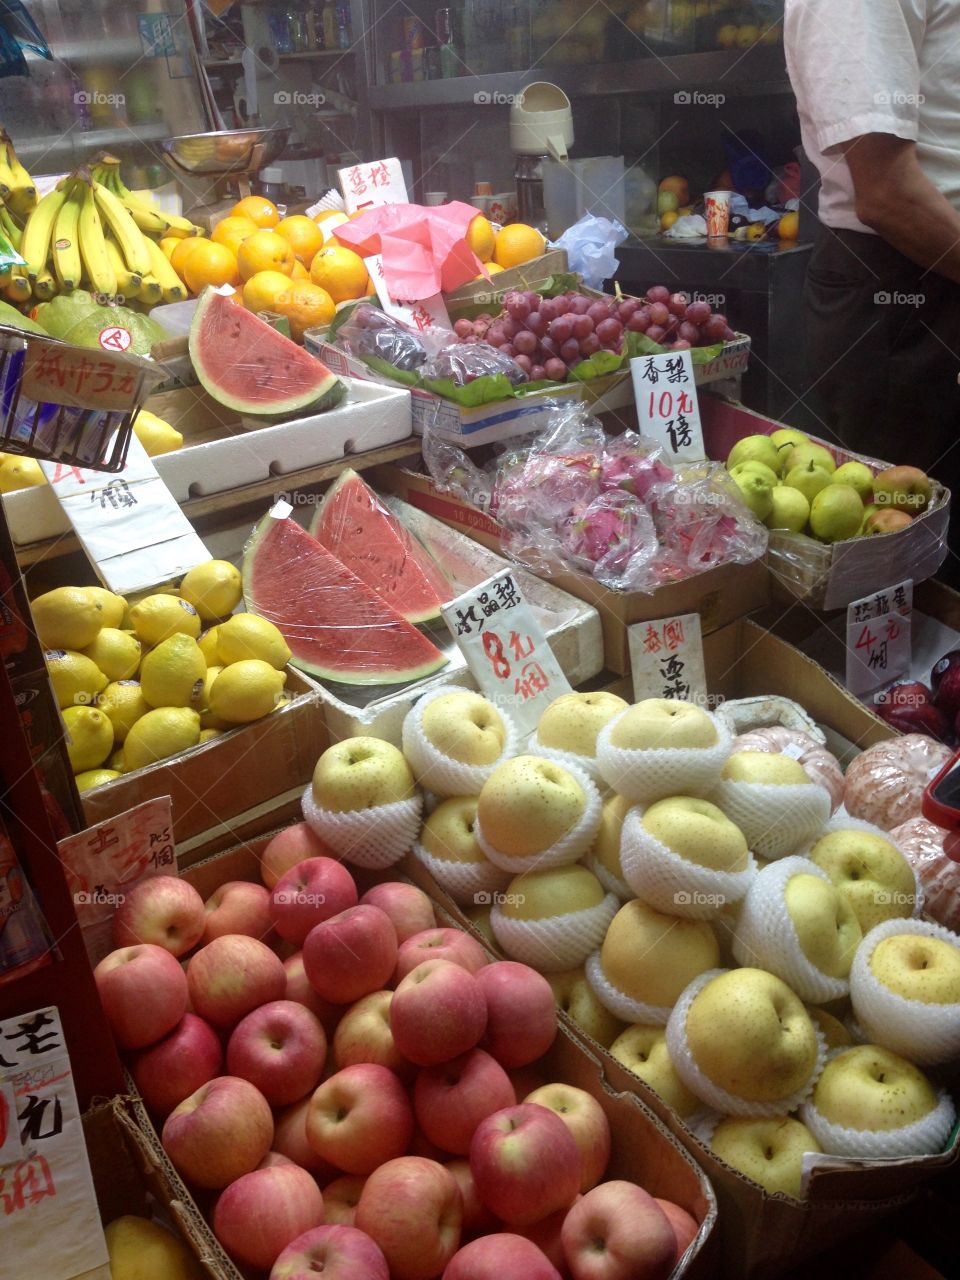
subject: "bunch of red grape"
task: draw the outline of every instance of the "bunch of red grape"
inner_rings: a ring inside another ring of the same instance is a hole
[[[655,286],[648,291],[645,299],[592,298],[572,290],[556,297],[545,297],[533,291],[515,291],[504,295],[504,311],[496,317],[483,313],[473,320],[459,319],[453,327],[461,342],[487,342],[515,360],[531,380],[563,381],[579,363],[603,350],[619,354],[623,353],[625,331],[644,333],[653,341],[675,351],[730,340],[734,335],[724,315],[714,314],[706,301],[691,301],[685,293],[672,293],[664,286]]]

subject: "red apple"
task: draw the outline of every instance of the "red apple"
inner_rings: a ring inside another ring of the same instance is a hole
[[[303,946],[304,969],[311,984],[322,998],[337,1004],[351,1004],[361,997],[384,987],[393,974],[397,956],[396,936],[390,918],[376,907],[359,905],[348,909],[315,926],[308,935]]]
[[[676,1238],[670,1222],[652,1197],[636,1184],[623,1181],[611,1181],[595,1187],[579,1200],[569,1211],[562,1230],[562,1242],[566,1259],[574,1280],[666,1280],[673,1268],[676,1250]]]
[[[951,723],[940,706],[930,702],[907,707],[900,707],[887,703],[876,702],[873,709],[889,725],[900,733],[909,734],[921,733],[943,742],[950,742]]]
[[[220,886],[205,902],[206,919],[202,939],[203,944],[228,934],[245,935],[264,940],[269,934],[272,926],[269,909],[270,893],[264,886],[247,881],[230,881]]]
[[[366,1234],[347,1225],[334,1224],[316,1227],[294,1240],[278,1257],[270,1273],[269,1280],[315,1280],[322,1272],[323,1280],[390,1280],[388,1265],[381,1250]]]
[[[319,1018],[329,1036],[333,1034],[343,1012],[343,1006],[322,999],[310,984],[304,969],[302,951],[298,951],[284,960],[283,964],[286,975],[285,999],[305,1006]]]
[[[270,898],[270,911],[272,923],[281,937],[298,945],[302,945],[311,929],[316,925],[356,905],[358,900],[356,885],[350,873],[342,864],[329,857],[318,857],[305,860],[289,870],[277,881]]]
[[[428,896],[419,888],[411,884],[391,881],[376,885],[367,890],[360,899],[361,904],[376,906],[387,914],[393,923],[399,945],[415,934],[436,928],[434,907]]]
[[[493,1057],[478,1048],[452,1060],[435,1066],[421,1068],[416,1079],[413,1096],[416,1118],[425,1136],[442,1150],[457,1155],[468,1155],[473,1134],[481,1120],[496,1111],[516,1104],[516,1094],[505,1071]]]
[[[277,1151],[271,1150],[264,1157],[262,1161],[258,1164],[257,1169],[263,1169],[284,1166],[290,1167],[296,1165],[295,1161]]]
[[[257,1170],[242,1176],[225,1189],[216,1203],[212,1223],[215,1235],[234,1261],[240,1264],[265,1270],[272,1267],[280,1253],[292,1242],[324,1221],[323,1197],[316,1183],[309,1173],[291,1163]]]
[[[471,1145],[470,1164],[479,1194],[484,1204],[505,1223],[523,1225],[530,1224],[572,1204],[578,1193],[581,1179],[581,1159],[578,1147],[563,1120],[548,1108],[532,1104],[520,1104],[497,1112],[482,1121],[475,1132]]]
[[[692,1215],[678,1205],[671,1201],[655,1197],[655,1201],[667,1218],[674,1232],[676,1243],[675,1263],[680,1259],[690,1244],[697,1236],[699,1229],[699,1225]]]
[[[483,1204],[478,1195],[468,1159],[455,1159],[447,1162],[445,1166],[456,1180],[461,1194],[462,1210],[462,1238],[484,1235],[497,1231],[500,1224],[496,1218]]]
[[[467,934],[455,929],[441,928],[427,930],[406,939],[400,946],[397,959],[397,978],[398,982],[420,964],[428,960],[444,960],[457,964],[473,974],[487,964],[488,959],[481,945]]]
[[[481,1237],[463,1246],[455,1255],[443,1273],[442,1280],[524,1280],[562,1280],[561,1274],[535,1244],[522,1236],[511,1233],[501,1233]]]
[[[512,1229],[515,1233],[524,1237],[537,1247],[562,1276],[569,1278],[569,1272],[563,1252],[562,1239],[562,1228],[570,1209],[564,1208],[549,1215],[538,1222],[522,1226],[514,1225]]]
[[[344,1175],[328,1183],[323,1189],[325,1212],[325,1219],[327,1223],[350,1226],[354,1225],[356,1209],[366,1181],[365,1177],[357,1175]]]
[[[268,889],[272,889],[283,874],[306,859],[327,856],[336,856],[304,821],[284,829],[272,838],[266,846],[261,857],[261,876]]]
[[[174,1029],[186,1013],[188,995],[187,980],[177,959],[167,950],[154,944],[143,943],[114,950],[101,960],[94,970],[98,994],[113,1035],[122,1048],[135,1049],[154,1044]]]
[[[253,1171],[270,1149],[274,1131],[273,1117],[266,1099],[251,1083],[235,1077],[220,1076],[204,1085],[177,1106],[164,1123],[161,1139],[165,1151],[177,1170],[193,1185],[210,1189],[224,1188],[242,1175]]]
[[[931,673],[931,684],[934,701],[951,723],[960,711],[960,650],[953,650],[942,656],[934,666]]]
[[[413,1133],[413,1113],[402,1083],[390,1070],[376,1064],[361,1063],[341,1070],[320,1085],[312,1096],[306,1120],[306,1132],[309,1143],[321,1157],[348,1173],[366,1175],[385,1162],[405,1153]]]
[[[160,1117],[165,1117],[184,1099],[222,1072],[223,1054],[219,1038],[213,1028],[201,1018],[186,1012],[182,1019],[166,1037],[135,1055],[130,1064],[130,1070],[138,1090],[149,1110]]]
[[[177,958],[192,949],[200,939],[204,925],[204,911],[202,898],[190,884],[176,876],[158,876],[143,880],[134,886],[119,905],[113,918],[113,935],[115,946],[120,947],[146,943],[160,946]]]
[[[320,1020],[304,1006],[291,1001],[279,1000],[261,1006],[244,1017],[232,1032],[227,1047],[227,1067],[230,1074],[246,1079],[257,1086],[272,1106],[288,1105],[300,1100],[316,1086],[322,1074],[327,1052],[326,1036]]]
[[[453,1175],[441,1164],[420,1157],[408,1156],[386,1162],[368,1177],[356,1212],[356,1225],[377,1243],[386,1257],[392,1280],[431,1280],[440,1275],[458,1248],[461,1233],[462,1211],[459,1189]]]
[[[557,1032],[557,1009],[552,989],[547,979],[528,966],[510,961],[487,964],[476,975],[487,1001],[488,1019],[483,1045],[504,1067],[513,1068],[527,1065],[542,1056],[552,1044]]]
[[[473,975],[458,965],[445,960],[427,960],[404,977],[395,991],[390,1010],[391,1027],[397,1048],[406,1059],[420,1066],[430,1066],[447,1061],[475,1047],[485,1031],[487,1012],[483,992]]]
[[[544,1086],[523,1099],[525,1103],[542,1105],[554,1111],[566,1125],[577,1145],[582,1163],[580,1191],[584,1193],[600,1182],[604,1175],[609,1161],[611,1146],[610,1126],[602,1106],[592,1095],[581,1089],[561,1083],[553,1083]]]
[[[905,511],[915,516],[923,512],[931,500],[933,487],[930,478],[919,468],[906,465],[898,465],[879,472],[874,476],[873,493],[874,503],[880,507],[886,506]]]
[[[412,1064],[405,1060],[395,1045],[390,1024],[390,1009],[394,994],[391,990],[382,990],[363,997],[348,1008],[339,1021],[333,1040],[333,1053],[337,1066],[341,1068],[363,1062],[371,1062],[387,1067],[408,1083],[415,1073]]]
[[[880,508],[869,513],[863,523],[863,530],[866,535],[871,536],[898,532],[908,527],[913,521],[913,517],[906,511],[887,506]]]
[[[190,998],[194,1011],[217,1027],[224,1029],[233,1026],[248,1013],[265,1003],[283,999],[286,988],[286,974],[281,961],[263,942],[245,935],[229,934],[215,939],[202,948],[191,959],[186,973]]]
[[[285,1156],[295,1164],[309,1171],[322,1183],[337,1176],[338,1170],[318,1155],[308,1141],[306,1133],[306,1121],[312,1098],[312,1094],[291,1105],[278,1111],[275,1117],[275,1131],[272,1150]]]

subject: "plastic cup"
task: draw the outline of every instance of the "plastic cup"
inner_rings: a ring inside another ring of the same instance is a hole
[[[424,196],[424,201],[426,206],[439,206],[445,203],[448,197],[448,192],[426,192]]]
[[[725,237],[729,232],[732,191],[725,191],[713,191],[704,193],[705,211],[708,238]]]

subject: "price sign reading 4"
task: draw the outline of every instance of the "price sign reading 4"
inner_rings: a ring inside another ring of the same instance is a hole
[[[664,447],[669,459],[676,462],[702,460],[705,456],[698,399],[690,350],[633,358],[630,364],[641,434],[655,439]]]
[[[847,688],[858,697],[871,692],[909,672],[912,658],[911,626],[912,604],[912,580],[907,580],[851,603],[847,608],[846,681]]]
[[[560,695],[570,691],[570,687],[546,640],[534,613],[524,598],[512,570],[506,570],[442,607],[443,616],[482,692],[511,716],[524,734],[534,729],[546,705]]]

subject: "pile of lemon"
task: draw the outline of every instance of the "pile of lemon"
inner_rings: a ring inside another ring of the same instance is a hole
[[[235,726],[258,720],[290,700],[283,690],[290,651],[279,630],[262,616],[235,611],[242,597],[240,572],[227,561],[211,560],[190,570],[177,587],[160,587],[132,602],[102,587],[59,587],[36,598],[31,604],[36,630],[44,649],[48,671],[66,728],[69,759],[81,792],[106,783],[124,774],[178,754]]]

